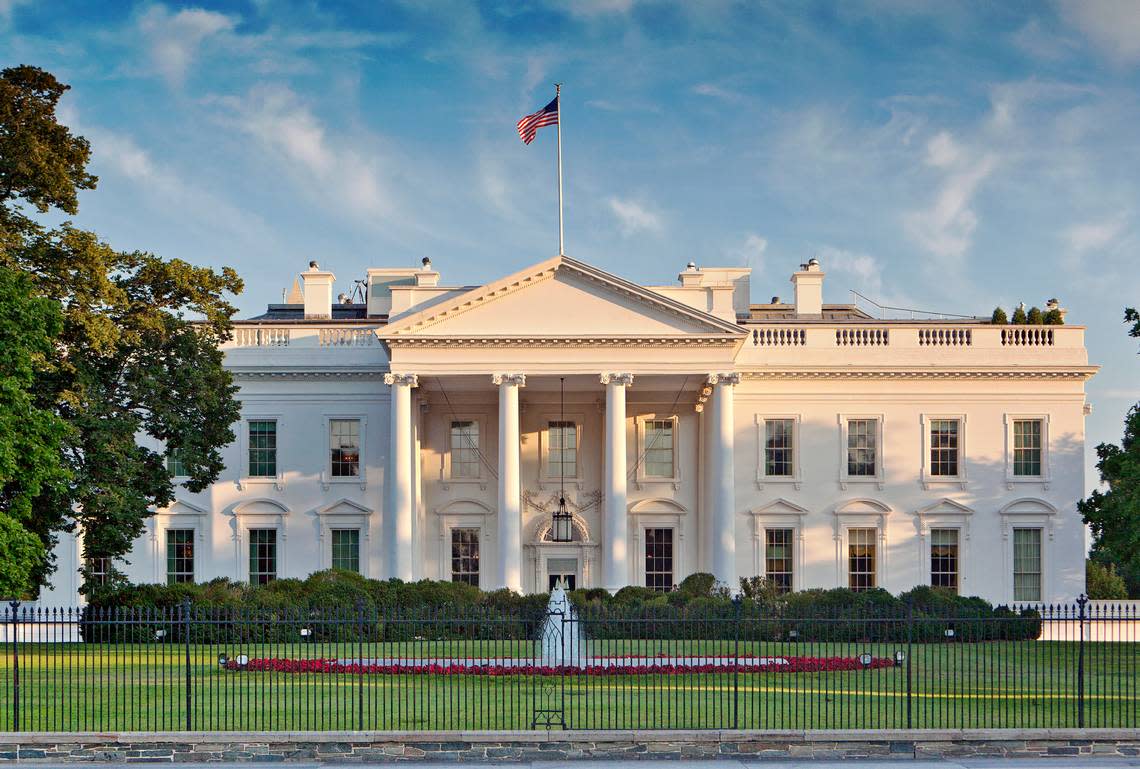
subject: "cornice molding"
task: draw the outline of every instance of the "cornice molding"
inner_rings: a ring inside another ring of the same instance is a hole
[[[1027,379],[1054,379],[1084,381],[1090,379],[1099,367],[1081,367],[1070,369],[1012,369],[990,370],[945,369],[852,370],[848,369],[814,369],[754,371],[741,371],[741,377],[750,380],[781,379],[868,379],[874,380],[903,379],[969,379],[992,380]]]
[[[453,336],[439,337],[399,336],[385,338],[385,342],[392,348],[425,347],[519,347],[523,348],[546,347],[597,347],[601,348],[672,347],[712,347],[733,348],[739,344],[740,339],[721,335],[702,335],[694,334],[682,336],[545,336]]]
[[[321,380],[325,379],[376,380],[382,381],[388,372],[383,370],[325,369],[315,370],[229,369],[236,381],[261,380]]]

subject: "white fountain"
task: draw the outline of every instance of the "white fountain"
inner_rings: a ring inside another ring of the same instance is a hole
[[[551,592],[547,610],[548,614],[542,630],[541,639],[541,665],[551,667],[578,667],[583,668],[587,666],[587,658],[583,651],[581,624],[576,611],[568,598],[565,582],[560,578]]]

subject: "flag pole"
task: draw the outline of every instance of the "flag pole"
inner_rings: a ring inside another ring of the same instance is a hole
[[[561,137],[562,117],[560,95],[561,84],[556,82],[556,99],[558,112],[557,133],[557,170],[558,192],[559,222],[559,256],[564,255],[563,201],[562,178],[562,152]]]

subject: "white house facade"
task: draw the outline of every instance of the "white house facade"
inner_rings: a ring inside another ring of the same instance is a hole
[[[156,512],[122,568],[133,581],[203,581],[218,577],[263,582],[337,566],[380,578],[461,580],[489,590],[544,591],[559,577],[578,587],[673,586],[695,571],[710,572],[732,587],[743,577],[762,576],[787,589],[878,586],[896,592],[931,583],[997,602],[1070,600],[1084,590],[1085,539],[1076,503],[1083,495],[1085,382],[1092,375],[1080,326],[1000,326],[980,320],[876,320],[854,306],[822,303],[823,269],[813,260],[792,274],[794,301],[751,304],[748,268],[686,268],[675,286],[644,287],[562,255],[480,287],[446,287],[432,266],[368,270],[366,302],[334,300],[334,276],[313,264],[284,303],[238,325],[224,353],[241,391],[242,417],[220,478],[201,493],[178,487],[177,502]],[[80,540],[66,534],[58,549],[60,568],[42,603],[76,603]],[[551,530],[562,491],[573,524],[568,539]]]

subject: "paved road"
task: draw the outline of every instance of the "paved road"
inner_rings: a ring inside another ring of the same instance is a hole
[[[1045,759],[954,759],[932,760],[895,759],[887,761],[871,760],[826,761],[734,759],[707,761],[654,761],[650,760],[552,761],[505,763],[453,763],[400,762],[400,766],[410,769],[454,769],[458,766],[475,766],[484,769],[492,767],[506,769],[674,769],[680,766],[690,769],[794,769],[1029,769],[1041,766],[1050,769],[1140,769],[1140,757],[1132,759],[1089,757],[1058,757]],[[33,762],[38,769],[137,769],[139,764],[84,763],[48,764]],[[179,763],[179,769],[252,769],[252,763]],[[308,762],[281,764],[289,769],[322,769],[331,765]],[[351,763],[353,769],[390,769],[394,764],[369,764]]]

